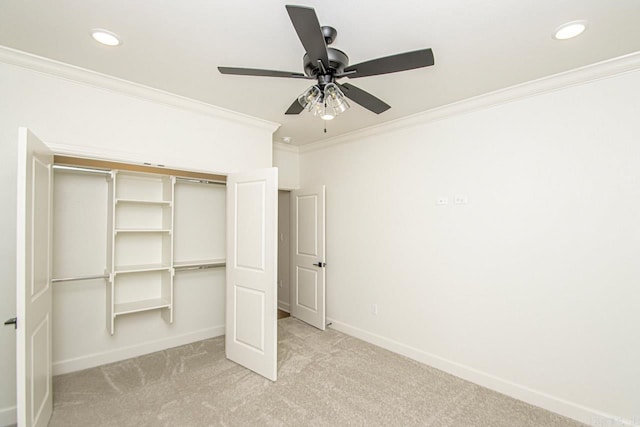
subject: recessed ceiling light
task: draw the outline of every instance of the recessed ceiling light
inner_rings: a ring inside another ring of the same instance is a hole
[[[102,44],[109,46],[117,46],[121,44],[121,42],[118,36],[112,32],[102,29],[91,29],[91,35],[93,39]]]
[[[586,28],[586,21],[573,21],[564,24],[557,28],[554,34],[553,38],[560,40],[564,40],[572,38],[577,36],[584,32]]]
[[[292,141],[291,137],[285,136],[286,137],[282,137],[282,141],[287,144],[290,144]]]

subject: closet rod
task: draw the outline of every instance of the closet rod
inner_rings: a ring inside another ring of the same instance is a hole
[[[227,265],[224,263],[220,263],[222,264],[203,265],[199,266],[193,266],[175,267],[175,270],[178,271],[199,270],[213,268],[224,267]]]
[[[106,174],[110,174],[111,170],[93,168],[85,167],[74,166],[60,165],[54,164],[53,167],[54,169],[65,170],[94,173]]]
[[[226,182],[222,181],[217,181],[201,179],[187,178],[180,177],[176,177],[176,181],[181,181],[195,183],[209,184],[226,186]]]
[[[52,284],[53,283],[65,282],[78,281],[84,280],[101,279],[107,279],[110,277],[109,274],[102,274],[104,275],[82,276],[63,278],[57,278],[51,279]]]

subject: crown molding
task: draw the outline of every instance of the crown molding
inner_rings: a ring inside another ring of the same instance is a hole
[[[530,97],[559,90],[634,71],[640,69],[640,51],[564,72],[534,80],[432,109],[385,123],[358,130],[332,138],[326,140],[322,140],[299,146],[300,154],[326,149],[332,146],[362,139],[372,135],[377,135],[400,129],[414,126],[511,102]]]
[[[290,152],[297,154],[299,154],[300,150],[298,146],[293,145],[280,142],[276,141],[273,141],[273,146],[274,150]]]
[[[0,45],[0,62],[24,68],[44,74],[61,78],[89,86],[112,91],[133,97],[165,105],[196,113],[208,115],[217,118],[231,121],[265,130],[273,133],[279,128],[280,124],[246,115],[165,91],[86,69],[54,60],[6,47]]]

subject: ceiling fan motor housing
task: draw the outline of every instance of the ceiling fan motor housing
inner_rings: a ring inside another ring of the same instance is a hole
[[[325,74],[318,64],[312,62],[307,54],[304,55],[303,60],[303,65],[305,74],[311,77],[317,77],[319,84],[328,83],[332,81],[335,74],[341,74],[346,66],[348,66],[349,60],[348,56],[343,52],[337,49],[329,47],[327,51],[329,62],[329,66]],[[327,76],[330,77],[329,81],[325,81]]]

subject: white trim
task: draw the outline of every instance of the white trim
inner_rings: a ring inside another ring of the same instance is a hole
[[[278,309],[279,309],[288,313],[290,313],[290,304],[283,301],[278,301]]]
[[[331,323],[331,328],[388,350],[433,367],[458,377],[514,398],[595,427],[607,426],[618,427],[637,427],[633,420],[627,420],[569,401],[548,394],[498,377],[410,346],[380,335],[375,334],[336,320],[327,318],[327,323]]]
[[[221,325],[192,332],[177,336],[145,342],[131,346],[114,349],[82,356],[81,357],[59,361],[54,361],[53,366],[53,375],[58,375],[77,371],[115,362],[166,349],[224,335],[225,331],[224,325]]]
[[[298,146],[297,146],[276,141],[273,141],[273,146],[274,150],[290,152],[298,154],[300,150]]]
[[[415,114],[324,140],[320,140],[299,146],[299,153],[305,153],[325,149],[335,145],[346,143],[361,139],[371,135],[377,135],[398,129],[414,126],[511,102],[549,92],[587,83],[640,69],[640,51],[630,54],[538,79],[470,98]]]
[[[17,406],[11,406],[13,407],[0,408],[0,426],[5,427],[3,426],[8,426],[13,425],[17,423]]]
[[[90,86],[117,92],[137,98],[167,105],[188,111],[207,115],[222,119],[230,120],[269,131],[273,133],[279,128],[280,124],[253,117],[165,91],[147,86],[61,62],[6,47],[0,45],[0,62],[17,66],[38,72],[62,78]]]
[[[146,154],[134,153],[98,147],[91,147],[67,144],[46,142],[47,147],[56,155],[86,158],[91,159],[142,165],[195,172],[210,174],[227,175],[228,172],[215,171],[198,169],[188,166],[176,164],[167,164],[154,159]]]

